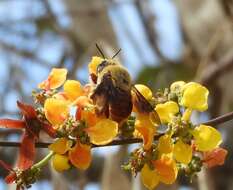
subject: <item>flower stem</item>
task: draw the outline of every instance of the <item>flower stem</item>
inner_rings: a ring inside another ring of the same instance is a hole
[[[46,165],[47,165],[47,164],[52,157],[55,153],[52,151],[50,151],[49,154],[40,161],[32,166],[32,169],[38,169]]]

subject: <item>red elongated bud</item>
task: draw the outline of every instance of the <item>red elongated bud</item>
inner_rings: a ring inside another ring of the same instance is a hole
[[[15,172],[11,172],[10,174],[5,177],[5,179],[4,179],[7,184],[9,184],[13,183],[16,179],[16,177],[17,177]]]
[[[0,165],[6,170],[10,172],[5,178],[6,179],[4,179],[7,184],[10,184],[14,182],[16,178],[17,177],[15,172],[13,170],[11,166],[4,162],[5,161],[0,160]]]
[[[36,118],[37,116],[35,109],[31,105],[23,103],[19,101],[17,101],[17,105],[22,112],[22,114],[28,118]]]
[[[50,125],[46,124],[42,124],[41,126],[42,126],[43,131],[45,131],[50,137],[55,138],[57,133],[55,129]]]
[[[33,164],[35,157],[36,150],[35,149],[35,144],[36,136],[34,136],[30,135],[26,130],[25,132],[22,139],[20,148],[19,153],[18,165],[19,169],[25,170],[31,167]]]
[[[25,128],[25,122],[21,120],[6,119],[0,119],[0,126],[2,126],[6,128],[11,128],[18,129]]]

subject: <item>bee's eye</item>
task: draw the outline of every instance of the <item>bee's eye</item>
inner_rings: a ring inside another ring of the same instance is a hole
[[[108,64],[108,62],[104,60],[102,63],[97,66],[97,73],[100,73]]]

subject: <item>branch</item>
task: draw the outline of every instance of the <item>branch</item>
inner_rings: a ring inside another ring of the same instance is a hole
[[[35,60],[33,61],[38,62],[45,66],[50,67],[51,67],[51,66],[50,62],[48,62],[45,60],[38,57],[32,52],[31,52],[24,50],[18,48],[13,45],[5,43],[6,42],[0,41],[0,50],[1,48],[5,50],[13,53],[20,56],[30,59]]]
[[[120,139],[114,140],[110,143],[105,145],[96,145],[92,144],[92,148],[102,147],[111,146],[115,146],[119,145],[130,144],[141,143],[142,141],[142,139],[137,138],[133,138],[131,139]],[[0,146],[5,147],[18,147],[22,144],[19,142],[12,142],[0,141]],[[50,142],[37,142],[36,145],[37,148],[48,148],[48,146],[52,143]],[[155,140],[159,140],[158,139],[161,135],[154,137]]]
[[[230,112],[221,116],[215,118],[201,124],[209,125],[213,126],[221,124],[231,120],[233,120],[233,111],[231,112]]]
[[[203,84],[209,86],[207,85],[214,82],[212,81],[216,81],[221,75],[225,74],[233,69],[233,51],[230,51],[226,56],[222,58],[218,64],[211,64],[211,65],[207,67],[207,69],[204,73],[200,81]]]
[[[132,138],[130,139],[118,139],[114,140],[111,142],[105,145],[96,145],[92,144],[92,148],[104,147],[109,146],[115,146],[128,144],[132,144],[139,143],[143,142],[143,140],[138,138]],[[209,120],[209,121],[198,124],[198,125],[202,124],[215,126],[216,125],[224,123],[228,121],[233,120],[233,111],[228,113],[213,119]],[[0,146],[5,147],[18,147],[22,144],[19,142],[12,142],[0,141]],[[37,148],[48,148],[48,146],[53,142],[37,142],[36,145]],[[154,137],[154,140],[158,140],[163,134],[161,134]]]
[[[135,0],[135,6],[138,12],[142,22],[142,24],[145,30],[146,36],[147,39],[155,53],[159,58],[161,62],[166,63],[173,63],[173,61],[164,56],[160,49],[158,39],[158,34],[154,26],[155,16],[150,9],[149,1],[147,1]]]

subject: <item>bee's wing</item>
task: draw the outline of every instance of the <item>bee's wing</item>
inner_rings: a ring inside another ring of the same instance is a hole
[[[158,114],[154,109],[153,107],[143,95],[139,92],[135,86],[132,86],[132,90],[135,95],[133,99],[133,103],[137,110],[142,113],[150,113],[154,114],[152,115],[154,119],[157,123],[161,124],[161,122]]]
[[[99,84],[98,83],[96,87],[94,90],[91,96],[90,96],[94,103],[97,107],[97,113],[100,115],[105,115],[107,118],[109,115],[109,103],[113,87],[111,76],[109,73],[106,73],[103,77],[103,78]]]

